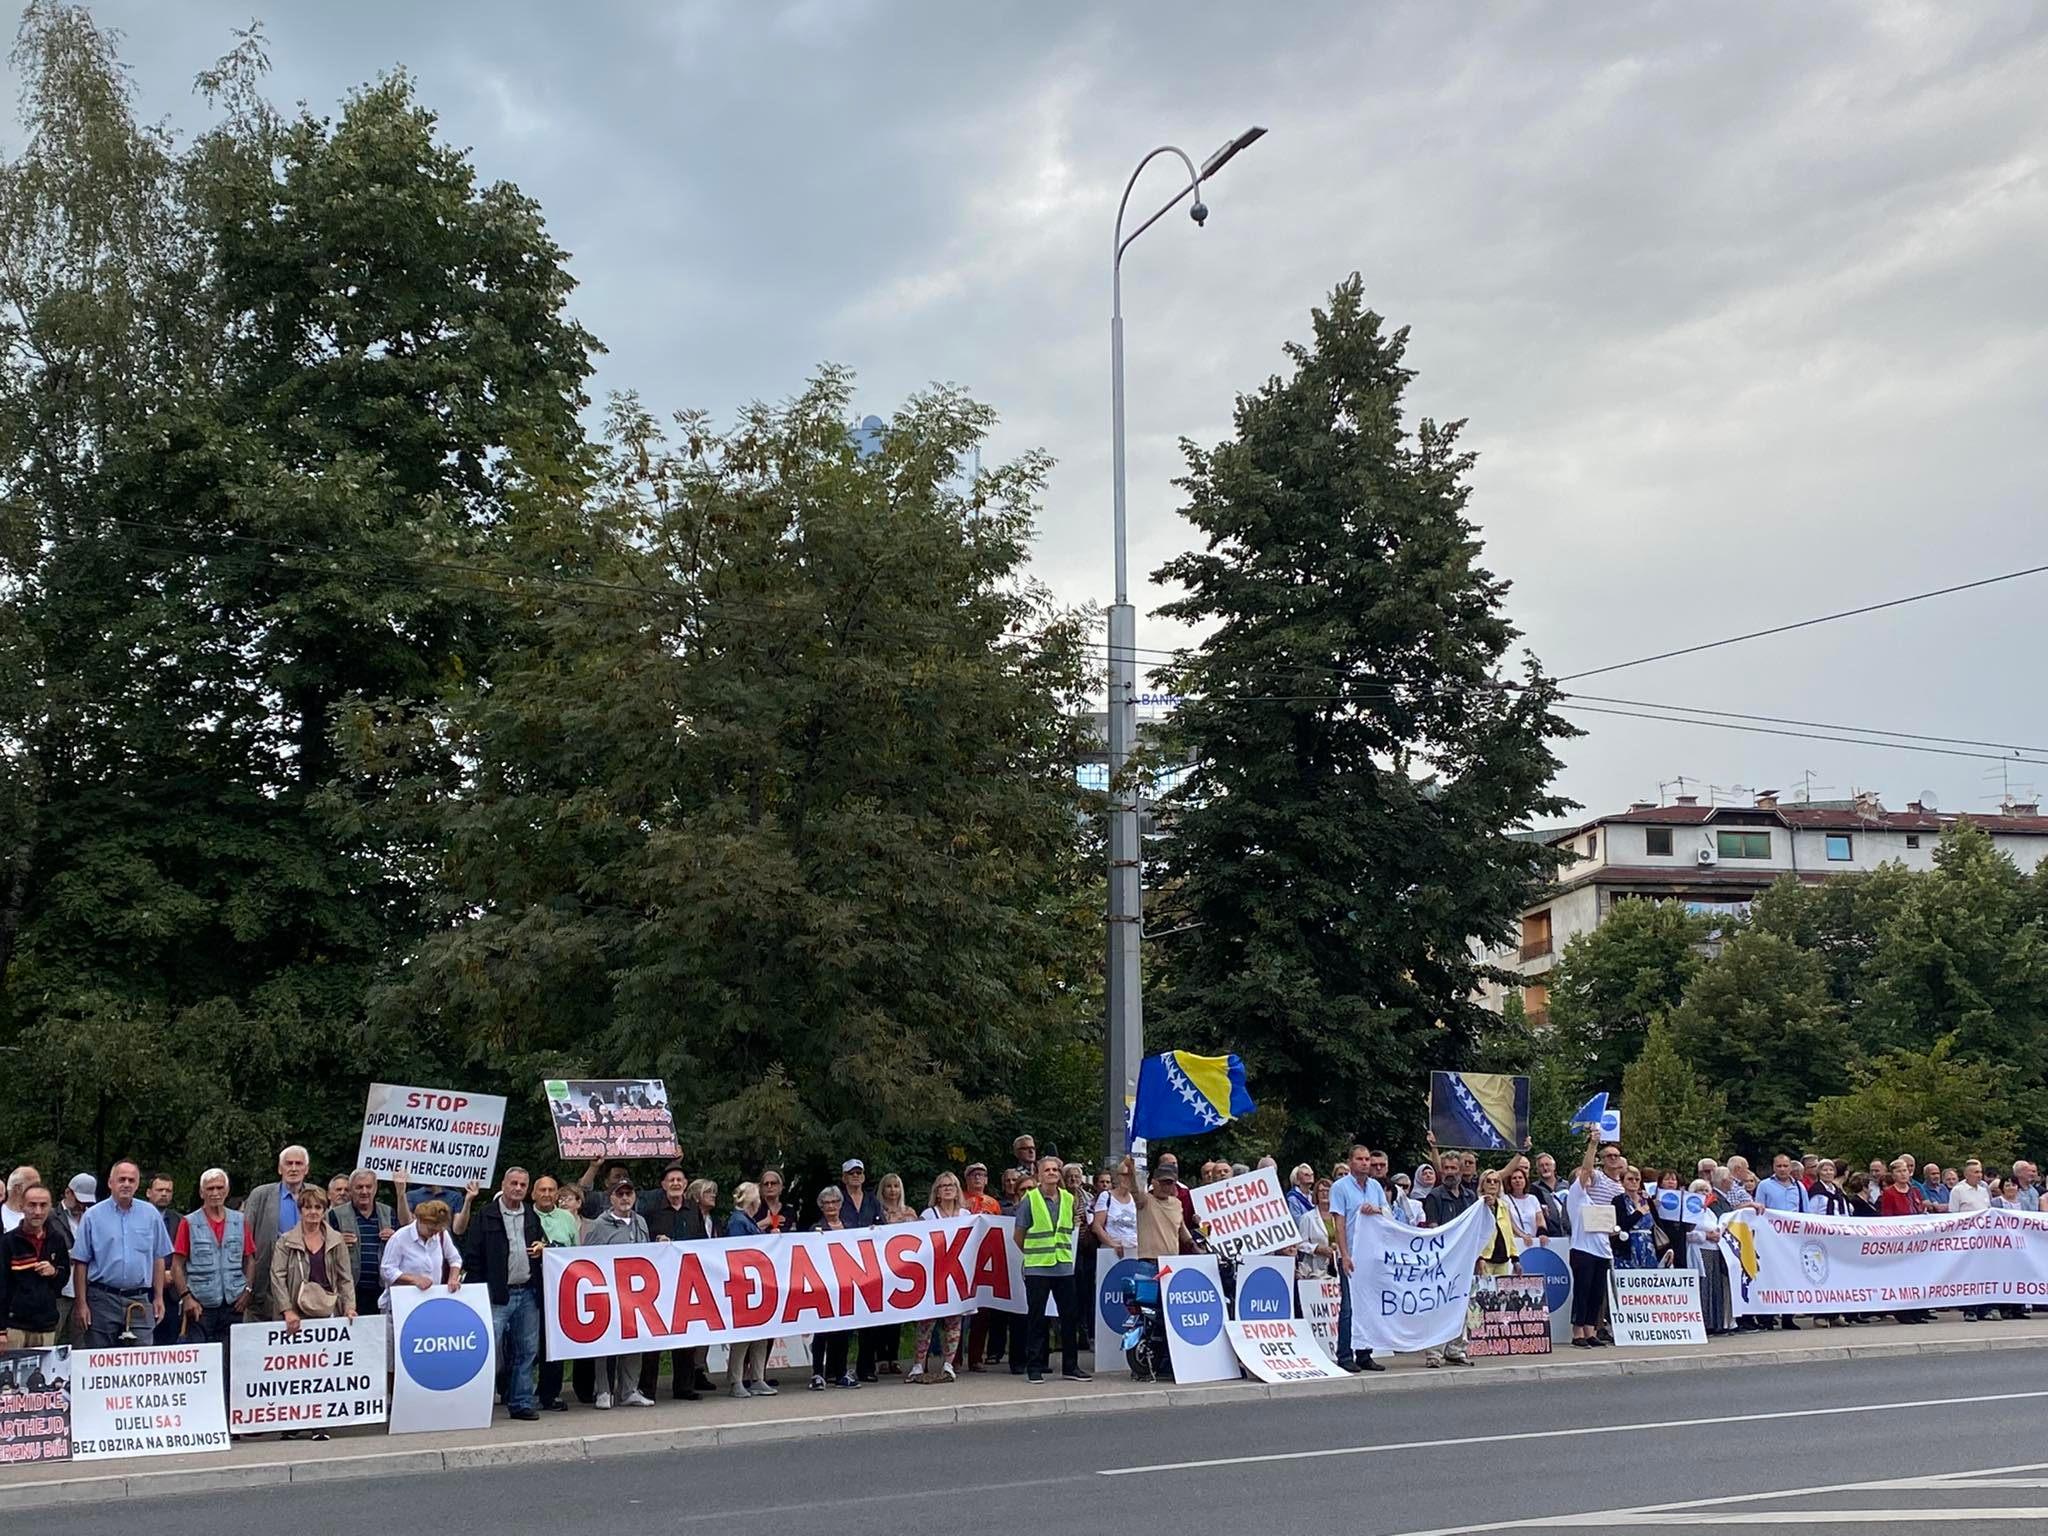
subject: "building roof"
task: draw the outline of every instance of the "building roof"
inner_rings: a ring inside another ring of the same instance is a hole
[[[2048,816],[2015,814],[1945,814],[1913,809],[1898,811],[1876,808],[1807,806],[1672,805],[1629,810],[1599,817],[1550,837],[1553,844],[1609,824],[1699,826],[1720,820],[1749,825],[1773,822],[1789,829],[1944,833],[1963,821],[1973,823],[1994,834],[2048,836]]]

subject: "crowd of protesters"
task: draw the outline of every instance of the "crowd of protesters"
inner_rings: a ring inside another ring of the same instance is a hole
[[[1095,1307],[1075,1276],[1094,1274],[1097,1254],[1153,1260],[1202,1250],[1205,1235],[1175,1153],[1091,1173],[1023,1135],[997,1174],[981,1161],[937,1174],[914,1201],[898,1173],[872,1180],[861,1157],[844,1158],[837,1179],[800,1204],[774,1167],[726,1192],[673,1162],[645,1187],[619,1162],[556,1175],[506,1168],[498,1190],[419,1188],[394,1175],[385,1201],[378,1174],[361,1168],[318,1183],[305,1147],[284,1148],[273,1178],[239,1197],[219,1167],[199,1175],[196,1206],[180,1213],[173,1180],[123,1159],[101,1180],[81,1172],[55,1193],[33,1166],[13,1170],[0,1206],[0,1314],[9,1348],[225,1341],[233,1324],[389,1312],[395,1287],[484,1285],[497,1327],[500,1396],[515,1419],[567,1411],[572,1400],[598,1410],[651,1406],[663,1378],[662,1352],[565,1363],[541,1359],[544,1249],[856,1229],[978,1214],[1012,1219],[1028,1262],[1023,1313],[979,1310],[914,1326],[881,1325],[813,1336],[806,1365],[795,1364],[798,1341],[763,1340],[731,1347],[722,1383],[713,1381],[705,1348],[668,1351],[668,1390],[674,1398],[774,1396],[776,1346],[813,1391],[853,1390],[891,1376],[922,1386],[995,1369],[1044,1380],[1057,1328],[1062,1375],[1078,1381]],[[2031,1162],[1989,1172],[1975,1159],[1949,1170],[1905,1156],[1852,1170],[1827,1157],[1778,1155],[1762,1177],[1741,1157],[1701,1158],[1690,1171],[1632,1165],[1616,1143],[1589,1140],[1576,1166],[1563,1171],[1548,1153],[1482,1169],[1477,1153],[1438,1151],[1411,1172],[1392,1171],[1390,1153],[1359,1143],[1325,1174],[1303,1163],[1281,1178],[1301,1236],[1293,1256],[1299,1274],[1340,1279],[1337,1363],[1355,1373],[1386,1368],[1352,1341],[1349,1273],[1355,1221],[1382,1213],[1411,1226],[1445,1226],[1480,1201],[1495,1213],[1477,1265],[1481,1274],[1513,1274],[1535,1244],[1565,1248],[1574,1277],[1572,1345],[1592,1349],[1612,1342],[1604,1312],[1610,1268],[1688,1267],[1700,1272],[1706,1332],[1798,1326],[1791,1318],[1734,1319],[1719,1224],[1739,1209],[1865,1216],[2041,1207],[2038,1174]],[[1681,1187],[1704,1198],[1705,1220],[1674,1222],[1657,1211],[1656,1192]],[[1470,1365],[1460,1338],[1426,1353],[1427,1366]],[[1196,1177],[1204,1185],[1247,1172],[1246,1165],[1211,1159]],[[1870,1315],[1816,1320],[1866,1325]]]

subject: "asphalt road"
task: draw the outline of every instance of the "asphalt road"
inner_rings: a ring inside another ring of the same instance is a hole
[[[1223,1404],[834,1438],[531,1466],[88,1506],[45,1512],[71,1536],[213,1536],[223,1529],[323,1531],[462,1528],[503,1536],[689,1532],[768,1536],[808,1529],[840,1536],[969,1529],[977,1536],[1031,1536],[1046,1528],[1248,1531],[1260,1536],[1455,1536],[1490,1530],[1824,1530],[1870,1524],[1969,1533],[2048,1525],[2048,1438],[2038,1433],[2048,1394],[2039,1352],[2014,1351],[1408,1391],[1382,1397]]]

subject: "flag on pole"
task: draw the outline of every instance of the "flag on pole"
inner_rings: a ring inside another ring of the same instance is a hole
[[[1147,1058],[1140,1064],[1130,1127],[1133,1138],[1166,1139],[1208,1133],[1252,1112],[1256,1107],[1247,1090],[1244,1065],[1238,1055],[1207,1057],[1181,1051],[1168,1051]]]
[[[1570,1124],[1570,1130],[1582,1132],[1597,1130],[1600,1135],[1608,1139],[1618,1138],[1620,1127],[1620,1114],[1618,1109],[1609,1109],[1609,1094],[1603,1090],[1592,1097],[1573,1114]]]

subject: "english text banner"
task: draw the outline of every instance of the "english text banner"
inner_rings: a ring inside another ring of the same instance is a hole
[[[2048,1304],[2048,1213],[1992,1210],[1961,1214],[1860,1219],[1749,1211],[1729,1216],[1721,1232],[1738,1316]]]

